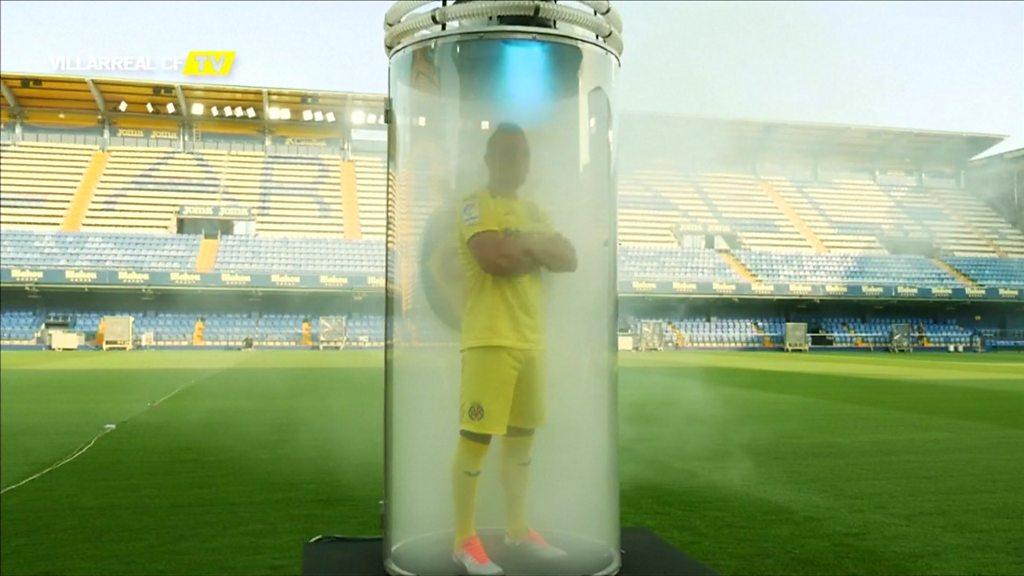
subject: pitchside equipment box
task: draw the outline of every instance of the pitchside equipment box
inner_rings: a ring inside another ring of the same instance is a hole
[[[78,333],[66,330],[54,329],[47,332],[49,348],[56,351],[69,350],[77,350],[80,342],[80,337]]]
[[[788,322],[785,326],[785,335],[784,350],[788,352],[794,350],[809,351],[809,339],[807,333],[807,323]]]
[[[332,348],[343,349],[347,341],[347,324],[345,316],[321,316],[319,320],[319,349]]]
[[[892,324],[891,331],[890,350],[894,352],[912,352],[913,347],[911,325],[906,323],[900,324]]]
[[[105,328],[104,335],[103,350],[118,349],[131,350],[133,347],[133,329],[134,319],[130,316],[103,316],[102,321]]]

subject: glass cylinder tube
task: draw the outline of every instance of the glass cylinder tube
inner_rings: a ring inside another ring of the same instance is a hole
[[[509,574],[609,574],[619,567],[616,380],[616,256],[612,92],[618,59],[598,44],[551,34],[497,30],[485,33],[444,35],[399,48],[390,58],[386,413],[385,566],[391,574],[448,574],[460,571],[451,554],[457,543],[457,501],[473,501],[475,528],[491,560]],[[460,443],[468,439],[483,445],[472,453],[484,452],[473,499],[466,499],[466,482],[458,483]],[[512,517],[566,555],[547,559],[506,537]]]

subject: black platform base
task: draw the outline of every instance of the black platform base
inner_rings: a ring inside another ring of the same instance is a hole
[[[380,537],[364,538],[325,536],[316,538],[304,545],[302,563],[302,576],[381,576],[386,574],[383,567],[383,547]],[[690,558],[645,528],[623,528],[621,536],[621,553],[622,565],[618,574],[625,576],[643,575],[648,576],[717,576],[713,570]]]

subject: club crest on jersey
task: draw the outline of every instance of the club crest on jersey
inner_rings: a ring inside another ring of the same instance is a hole
[[[463,223],[467,226],[472,226],[478,224],[480,219],[480,212],[478,203],[475,200],[464,204],[462,212]]]
[[[479,403],[473,403],[469,408],[467,412],[468,416],[471,421],[478,422],[483,419],[484,415],[484,410],[483,406]]]

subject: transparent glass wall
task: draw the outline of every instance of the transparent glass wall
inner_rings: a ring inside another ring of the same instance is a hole
[[[616,311],[612,85],[619,63],[601,47],[556,36],[492,34],[445,37],[404,48],[391,57],[388,236],[388,318],[386,446],[385,559],[391,573],[448,574],[458,570],[451,557],[454,539],[453,464],[461,431],[468,422],[491,422],[494,434],[482,466],[476,496],[476,528],[491,558],[508,573],[591,574],[617,571],[619,538],[616,445],[617,429],[614,340]],[[538,266],[521,273],[528,278],[526,303],[511,298],[491,280],[466,242],[477,231],[494,229],[502,236],[519,234],[560,235],[576,257],[572,265]],[[568,555],[541,563],[520,559],[502,542],[507,520],[502,478],[502,430],[519,424],[534,431],[526,504],[529,526]],[[522,374],[516,377],[512,412],[503,402],[467,403],[462,386],[506,387],[510,368],[497,361],[462,370],[467,351],[483,346],[500,355],[502,347],[525,349],[533,372],[526,385]],[[514,145],[488,145],[497,132],[510,134]],[[528,411],[516,406],[528,385],[532,394]],[[503,201],[494,201],[496,182],[504,181]]]

